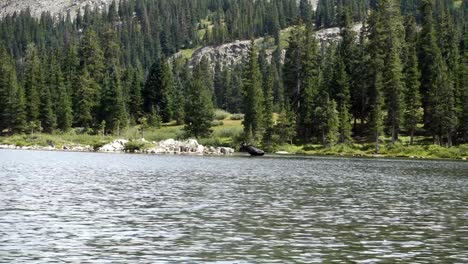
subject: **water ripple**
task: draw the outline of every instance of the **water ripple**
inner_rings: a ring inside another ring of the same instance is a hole
[[[170,263],[178,262],[249,263],[307,263],[340,262],[373,263],[379,262],[444,263],[468,263],[468,163],[441,161],[435,162],[417,161],[321,158],[287,158],[201,157],[118,155],[83,153],[32,152],[0,150],[0,263],[32,262],[37,263]]]

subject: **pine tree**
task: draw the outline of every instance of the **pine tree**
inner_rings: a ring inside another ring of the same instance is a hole
[[[420,89],[422,97],[422,101],[424,112],[424,124],[427,129],[431,122],[431,107],[429,103],[429,94],[434,84],[436,74],[435,59],[440,51],[436,41],[436,33],[434,28],[433,15],[433,7],[432,0],[422,0],[421,3],[422,27],[419,39],[419,63],[421,71],[421,87]]]
[[[350,99],[349,84],[349,80],[348,76],[346,72],[345,64],[339,55],[335,64],[335,68],[331,90],[334,91],[334,99],[338,101],[337,108],[339,115],[339,143],[347,143],[351,142],[351,122],[349,112]]]
[[[275,126],[275,134],[279,136],[280,141],[282,144],[287,143],[288,143],[292,144],[294,138],[296,134],[296,122],[294,112],[288,107],[290,106],[286,104],[281,107],[279,115],[277,122]]]
[[[297,26],[292,29],[291,34],[288,41],[289,43],[288,47],[286,51],[285,60],[283,70],[284,89],[285,95],[294,112],[298,113],[301,105],[300,102],[301,96],[303,92],[303,87],[301,87],[300,77],[301,73],[303,53],[303,45],[305,42],[303,36],[304,36],[304,32],[301,26]]]
[[[50,69],[49,85],[50,89],[54,94],[52,97],[54,101],[54,115],[57,119],[57,128],[65,132],[69,130],[72,126],[73,118],[71,97],[64,83],[64,79],[62,73],[62,71],[56,60],[54,56],[52,56],[49,69]]]
[[[338,142],[340,133],[339,130],[339,114],[337,110],[337,105],[335,101],[330,99],[327,93],[325,93],[319,97],[318,104],[315,110],[315,115],[316,119],[317,127],[320,133],[321,140],[323,145],[332,146]]]
[[[151,69],[148,77],[145,84],[143,92],[144,98],[144,108],[147,113],[151,112],[153,108],[157,111],[158,115],[162,117],[163,122],[169,122],[172,117],[172,98],[174,87],[174,81],[171,70],[169,65],[163,57],[158,62],[154,63]]]
[[[82,38],[81,45],[80,55],[81,61],[81,68],[86,67],[90,77],[92,79],[98,84],[102,84],[103,79],[105,70],[104,63],[104,54],[100,46],[97,34],[92,28],[87,28],[84,33],[83,40]],[[112,58],[105,58],[108,59],[114,59]]]
[[[245,135],[246,133],[246,138],[253,138],[255,141],[260,136],[263,128],[263,119],[264,121],[263,113],[262,94],[262,85],[261,81],[262,79],[258,63],[257,52],[253,41],[252,40],[248,60],[247,58],[246,67],[244,72],[243,85],[243,105],[245,117],[243,123]],[[251,135],[247,135],[251,132]]]
[[[135,122],[139,120],[143,115],[143,109],[142,86],[142,80],[141,73],[137,70],[131,68],[128,74],[130,77],[129,98],[128,103],[128,111],[130,116]]]
[[[380,137],[383,131],[383,117],[382,110],[384,101],[383,96],[384,82],[383,78],[385,51],[385,47],[382,45],[386,43],[386,37],[384,33],[384,29],[382,13],[375,10],[373,10],[369,18],[369,45],[368,47],[371,60],[369,64],[369,69],[372,80],[369,89],[369,98],[370,112],[368,126],[369,124],[370,135],[375,141],[375,153],[378,154],[380,150]]]
[[[24,84],[26,96],[26,104],[28,107],[28,121],[36,123],[39,122],[40,108],[40,92],[42,89],[43,82],[40,70],[40,61],[38,55],[37,48],[33,44],[29,44],[27,48],[27,52],[25,62],[25,71]]]
[[[91,78],[88,72],[86,66],[81,72],[79,81],[78,90],[76,94],[76,100],[77,104],[75,114],[75,124],[80,127],[87,129],[92,127],[95,123],[95,118],[93,115],[98,105],[96,103],[96,97],[100,89],[99,85]]]
[[[298,132],[298,136],[302,137],[306,142],[311,140],[313,125],[313,115],[315,107],[314,103],[318,94],[319,86],[319,58],[318,43],[310,26],[307,30],[304,53],[302,59],[302,63],[300,71],[300,87],[302,87],[300,94],[299,102],[300,106],[297,118]]]
[[[423,102],[425,113],[425,125],[430,131],[434,138],[435,143],[443,144],[443,137],[445,136],[447,141],[446,146],[451,147],[453,143],[453,136],[458,122],[453,81],[450,77],[446,62],[443,60],[441,51],[436,41],[436,34],[434,28],[432,17],[432,3],[427,0],[423,0],[422,6],[423,24],[420,41],[420,61],[422,74],[421,75],[421,88],[423,95]]]
[[[194,71],[193,78],[190,83],[185,106],[185,124],[184,129],[188,136],[193,136],[197,138],[209,136],[212,132],[211,125],[214,115],[214,110],[211,91],[206,86],[205,78],[207,77],[202,65],[197,65]]]
[[[104,82],[101,105],[101,117],[106,123],[106,128],[111,132],[116,132],[120,135],[120,130],[127,125],[127,114],[125,104],[122,93],[122,88],[119,74],[118,70],[116,66],[109,68],[104,78]]]
[[[459,79],[460,77],[460,88],[462,89],[461,94],[461,104],[462,106],[460,110],[461,115],[460,116],[460,127],[462,138],[464,142],[468,142],[468,25],[465,25],[463,35],[463,39],[461,47],[460,66],[459,70],[460,70]],[[468,8],[468,3],[466,5]]]
[[[420,77],[416,49],[416,25],[414,19],[409,19],[406,24],[406,51],[404,71],[405,86],[404,99],[405,103],[404,122],[405,127],[410,135],[410,144],[412,145],[414,141],[414,136],[416,128],[422,117],[420,113],[421,103],[421,98],[419,90],[420,86]]]
[[[56,64],[56,59],[52,56],[50,61],[45,70],[40,70],[39,73],[41,76],[42,82],[43,84],[39,94],[40,96],[40,112],[39,116],[41,123],[42,128],[45,132],[50,133],[54,131],[57,125],[57,118],[55,114],[55,106],[56,98],[54,98],[57,92],[58,91],[52,90],[58,88],[55,84],[55,76],[53,76],[57,73],[52,70],[55,67],[52,65]],[[43,69],[46,63],[45,62],[41,64],[41,69]]]
[[[271,148],[273,134],[274,132],[273,107],[273,96],[274,76],[272,72],[276,70],[270,65],[268,72],[268,76],[267,81],[264,92],[264,103],[263,101],[264,109],[264,122],[263,120],[264,128],[264,133],[262,139],[265,146]]]
[[[16,73],[11,57],[5,50],[3,47],[0,47],[0,56],[3,60],[0,60],[0,132],[5,130],[9,133],[15,133],[24,131],[26,124],[26,120],[25,103],[24,92],[17,82]]]

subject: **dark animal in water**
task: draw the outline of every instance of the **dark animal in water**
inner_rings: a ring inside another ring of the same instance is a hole
[[[264,151],[255,147],[250,144],[244,143],[242,143],[240,149],[241,152],[246,152],[250,154],[252,156],[262,156],[266,153]]]

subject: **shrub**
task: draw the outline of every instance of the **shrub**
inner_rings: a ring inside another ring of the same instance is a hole
[[[217,120],[223,120],[230,116],[230,113],[229,113],[225,111],[220,109],[216,109],[214,115],[214,119]]]
[[[230,117],[231,120],[243,120],[244,118],[244,114],[232,114]]]
[[[211,126],[221,126],[225,123],[222,121],[218,120],[214,120],[211,122]]]
[[[141,141],[130,141],[125,144],[124,149],[125,152],[134,153],[137,151],[141,151],[141,150],[145,149],[146,145],[146,143]]]
[[[101,141],[96,141],[92,143],[93,150],[96,151],[97,151],[106,144],[109,142]]]

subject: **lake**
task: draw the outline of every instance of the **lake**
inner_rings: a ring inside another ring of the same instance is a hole
[[[314,157],[220,157],[136,155],[0,150],[0,263],[181,263],[304,263],[339,262],[372,263],[384,262],[433,263],[468,263],[468,162]]]

